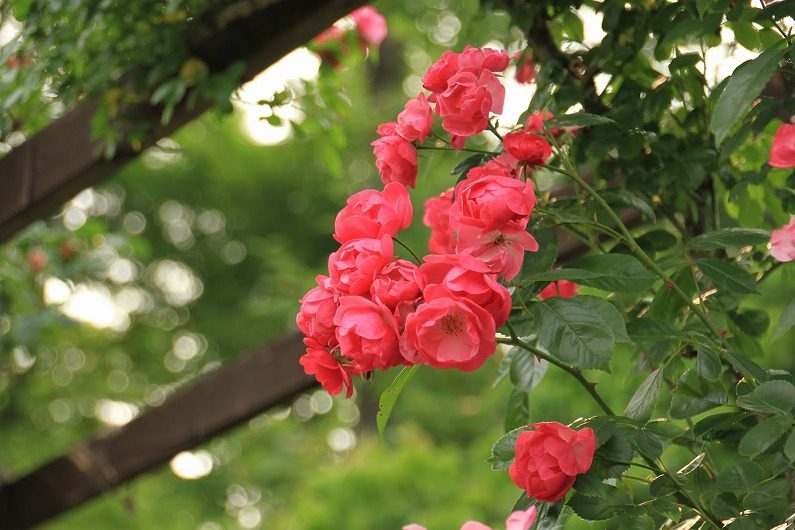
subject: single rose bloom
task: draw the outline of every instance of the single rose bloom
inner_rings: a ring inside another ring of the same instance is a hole
[[[506,530],[530,530],[537,517],[537,507],[533,506],[524,511],[516,511],[511,514],[506,521]],[[460,530],[491,530],[491,528],[481,523],[474,521],[468,521],[463,524]],[[411,524],[403,527],[403,530],[428,530],[424,527],[417,524]]]
[[[448,81],[458,69],[458,60],[460,55],[447,49],[436,62],[431,65],[425,74],[422,79],[423,87],[428,90],[435,93],[439,93],[446,90]]]
[[[509,291],[498,282],[486,263],[469,255],[463,254],[446,254],[442,255],[429,255],[424,258],[424,262],[418,269],[418,282],[423,290],[425,301],[430,300],[438,296],[468,299],[483,308],[491,314],[497,327],[504,324],[509,316],[512,303]],[[432,287],[442,287],[441,291]]]
[[[524,84],[528,84],[533,82],[536,76],[536,67],[534,63],[530,58],[525,58],[527,59],[520,60],[517,64],[514,76],[517,83]]]
[[[562,135],[564,132],[575,133],[579,130],[579,127],[563,127],[565,128],[551,127],[550,124],[555,124],[553,112],[547,111],[538,111],[528,116],[528,117],[524,130],[528,132],[533,132],[541,134],[545,133],[545,127],[547,132],[551,134],[556,138]]]
[[[536,166],[543,165],[552,154],[552,150],[550,144],[543,138],[536,134],[525,131],[518,131],[507,134],[504,138],[503,143],[506,151],[520,161],[532,166]]]
[[[472,180],[481,178],[485,176],[499,176],[509,178],[518,178],[519,174],[518,160],[509,153],[503,152],[480,166],[475,167],[469,170],[466,178]]]
[[[318,275],[316,279],[317,286],[309,290],[300,301],[301,306],[296,318],[297,327],[306,336],[314,339],[323,346],[329,346],[335,338],[335,327],[332,321],[337,310],[337,296],[330,286],[330,279],[326,276]]]
[[[411,223],[413,212],[408,191],[404,185],[397,183],[388,183],[382,191],[368,189],[357,192],[348,199],[346,207],[341,210],[335,219],[335,230],[333,236],[338,242],[343,243],[356,239],[365,238],[372,238],[377,239],[385,235],[393,237],[401,230],[407,228]]]
[[[478,73],[485,69],[494,72],[502,72],[509,66],[510,59],[506,52],[502,50],[497,50],[490,48],[476,48],[468,44],[461,53],[458,59],[458,68],[461,70],[469,70]]]
[[[305,338],[304,342],[306,346],[306,352],[299,360],[307,375],[314,375],[318,381],[329,394],[336,395],[340,393],[343,387],[347,388],[346,397],[351,397],[353,390],[352,376],[360,373],[355,367],[346,361],[341,362],[333,356],[329,350],[310,338]]]
[[[548,283],[538,294],[538,297],[543,300],[545,299],[557,297],[564,298],[570,298],[576,295],[578,284],[568,280],[559,280]]]
[[[398,333],[397,322],[391,310],[384,305],[361,296],[342,296],[339,302],[339,307],[334,317],[334,321],[341,354],[352,360],[357,369],[364,372],[376,369],[384,370],[393,366],[406,363],[405,359],[400,355],[398,347]]]
[[[398,135],[411,142],[418,141],[423,143],[432,129],[433,119],[433,112],[424,93],[420,93],[417,97],[408,101],[404,107],[403,111],[398,114],[396,131]]]
[[[389,236],[383,236],[379,239],[368,238],[352,240],[343,244],[340,249],[329,256],[328,264],[331,289],[336,293],[342,295],[365,295],[369,293],[373,281],[377,273],[394,259],[394,248],[392,240]]]
[[[795,167],[795,124],[791,124],[787,123],[780,126],[776,131],[771,147],[769,164],[774,167],[783,168],[788,168]]]
[[[378,169],[383,183],[396,182],[414,188],[417,174],[417,152],[415,146],[407,140],[397,135],[386,135],[371,143],[376,160],[376,165]]]
[[[496,350],[495,327],[494,319],[487,311],[471,301],[464,298],[439,297],[421,304],[406,318],[405,329],[400,339],[400,353],[412,364],[428,364],[437,368],[455,368],[464,371],[473,371],[480,367]]]
[[[514,462],[510,465],[509,472],[512,481],[529,496],[543,502],[557,502],[563,498],[574,483],[577,475],[587,472],[591,466],[595,450],[595,437],[592,429],[587,428],[577,431],[557,422],[541,422],[532,425],[533,430],[521,433],[517,439]]]
[[[423,224],[431,229],[431,234],[428,245],[429,251],[436,254],[443,254],[455,252],[455,242],[454,235],[449,223],[450,213],[450,209],[452,205],[453,189],[451,188],[437,196],[427,199],[424,204]]]
[[[770,251],[770,255],[779,262],[787,262],[795,260],[795,217],[790,222],[790,223],[778,229],[773,230],[771,234]]]
[[[497,229],[491,230],[483,230],[477,227],[463,226],[459,229],[456,242],[456,252],[468,254],[483,261],[488,267],[490,271],[507,280],[511,280],[520,272],[526,250],[534,253],[539,247],[537,242],[524,226],[518,223],[508,223]]]
[[[386,38],[388,31],[387,23],[385,18],[378,10],[371,6],[363,6],[353,11],[349,16],[353,21],[360,36],[363,47],[378,47]]]
[[[372,284],[370,292],[372,300],[380,302],[392,310],[396,310],[401,302],[414,302],[420,295],[420,288],[417,283],[416,278],[418,267],[412,262],[402,259],[396,259],[384,267],[376,276]]]
[[[466,137],[479,133],[488,127],[490,113],[498,114],[502,112],[505,94],[505,89],[497,77],[490,70],[483,70],[478,74],[465,70],[460,70],[448,80],[446,91],[435,94],[436,106],[435,110],[442,118],[442,128],[450,134]]]
[[[536,202],[532,180],[528,180],[524,182],[517,179],[492,175],[486,175],[479,178],[462,180],[455,188],[455,199],[450,211],[450,224],[454,231],[459,231],[463,226],[477,227],[485,231],[497,229],[511,221],[525,228]]]

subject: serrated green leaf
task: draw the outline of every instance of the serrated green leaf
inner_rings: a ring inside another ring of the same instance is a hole
[[[719,378],[722,371],[722,367],[720,358],[716,352],[709,348],[699,348],[697,356],[697,373],[702,377],[710,381],[718,381]]]
[[[765,371],[755,363],[744,356],[735,354],[730,350],[723,352],[723,358],[731,364],[733,368],[741,373],[746,379],[759,382],[766,381],[768,377]]]
[[[482,165],[492,157],[487,154],[478,153],[468,157],[457,164],[451,169],[450,174],[453,175],[465,175],[470,169]]]
[[[783,452],[786,457],[791,463],[795,462],[795,430],[789,436],[783,448]]]
[[[595,368],[607,371],[615,340],[614,335],[602,316],[595,312],[588,306],[577,301],[577,297],[569,299],[555,298],[540,302],[533,303],[531,308],[535,314],[538,327],[538,341],[551,354],[565,362],[581,368]]]
[[[420,366],[418,364],[413,366],[403,368],[389,387],[381,394],[376,419],[377,428],[379,435],[383,437],[385,429],[397,399],[405,386]]]
[[[738,453],[742,456],[754,458],[765,451],[776,442],[787,432],[791,429],[792,423],[792,418],[785,416],[773,416],[763,421],[752,428],[744,435],[740,441],[738,448]]]
[[[667,475],[659,475],[649,484],[649,491],[653,497],[662,497],[678,491],[678,487],[674,481]]]
[[[706,251],[724,248],[737,248],[752,245],[767,243],[770,238],[770,231],[760,229],[738,228],[726,228],[696,236],[687,243],[686,248],[693,250],[702,250]]]
[[[543,378],[547,371],[549,364],[547,361],[538,358],[533,354],[523,349],[519,349],[514,353],[509,373],[512,384],[519,390],[525,393],[532,392]]]
[[[754,100],[758,97],[771,75],[776,69],[786,50],[780,46],[773,46],[754,59],[745,62],[737,67],[729,79],[713,110],[710,122],[710,131],[715,135],[715,145],[719,147],[736,122],[746,113]]]
[[[795,324],[795,299],[784,311],[770,340],[777,340],[790,330]]]
[[[742,493],[749,491],[766,476],[765,470],[758,464],[750,461],[746,461],[737,463],[720,471],[715,482],[720,492]]]
[[[735,429],[741,426],[739,422],[747,416],[747,413],[741,412],[728,412],[711,415],[699,421],[693,428],[693,434],[698,438],[702,438],[709,439],[711,434],[727,429]]]
[[[586,285],[612,292],[638,292],[649,288],[655,280],[654,274],[649,271],[634,257],[624,254],[604,254],[602,255],[587,256],[571,263],[572,268],[584,270],[596,273],[600,276],[592,278],[583,278],[580,282]]]
[[[578,112],[566,115],[557,116],[552,124],[553,126],[558,127],[585,126],[590,126],[610,124],[617,124],[613,119],[604,116],[583,112]]]
[[[620,342],[631,343],[632,341],[628,336],[623,315],[619,311],[612,303],[605,299],[593,296],[582,295],[577,297],[578,301],[588,306],[601,316],[611,329],[615,337],[616,342]]]
[[[755,388],[749,393],[739,397],[736,402],[738,407],[757,412],[777,414],[789,414],[795,406],[795,386],[786,381],[780,380],[766,381]]]
[[[695,415],[726,403],[728,399],[725,391],[719,384],[710,382],[700,378],[695,370],[689,368],[679,379],[675,388],[672,393],[672,400],[670,408],[670,416],[675,419],[688,419]]]
[[[504,426],[505,430],[508,431],[528,424],[529,416],[529,409],[528,396],[527,392],[514,388],[511,393],[507,402]]]
[[[624,412],[625,416],[638,420],[645,420],[649,418],[659,397],[662,386],[662,370],[656,369],[644,380],[633,395]]]
[[[557,257],[557,238],[552,230],[548,229],[537,229],[531,233],[538,243],[540,249],[536,252],[529,252],[525,254],[524,259],[517,283],[532,275],[549,271],[555,264]]]
[[[755,279],[748,273],[734,264],[712,258],[702,258],[695,261],[698,267],[704,275],[711,279],[720,290],[737,294],[751,294],[758,293],[758,291]]]
[[[522,426],[511,431],[502,436],[493,446],[491,452],[491,457],[486,461],[491,464],[491,469],[497,471],[504,471],[509,468],[515,457],[515,447],[517,439],[521,433],[530,430],[530,426]]]
[[[779,479],[771,482],[765,482],[760,484],[745,496],[743,500],[743,507],[755,511],[763,511],[777,504],[786,503],[790,492],[791,485],[788,479]]]

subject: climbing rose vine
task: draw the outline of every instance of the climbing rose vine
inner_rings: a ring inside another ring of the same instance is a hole
[[[614,187],[578,160],[580,145],[604,130],[621,131],[614,119],[585,112],[555,112],[532,107],[517,125],[499,124],[507,93],[502,80],[511,61],[506,51],[466,46],[461,52],[445,51],[421,78],[424,91],[408,101],[392,122],[378,124],[372,150],[383,187],[353,193],[335,219],[333,235],[340,247],[328,257],[328,271],[302,299],[296,322],[307,347],[300,364],[330,393],[352,395],[356,379],[401,366],[395,389],[382,395],[378,423],[382,432],[399,391],[418,366],[473,372],[496,354],[501,365],[498,380],[509,379],[513,388],[506,408],[505,435],[495,442],[488,462],[516,485],[519,497],[506,523],[508,530],[522,530],[561,523],[573,513],[583,519],[627,522],[628,527],[751,528],[769,505],[764,498],[789,495],[789,463],[795,460],[795,387],[790,373],[764,369],[744,353],[761,317],[738,304],[780,263],[795,260],[795,220],[772,231],[731,226],[692,233],[661,199]],[[456,167],[449,187],[420,203],[422,224],[431,230],[424,256],[400,241],[400,232],[410,226],[417,204],[411,200],[423,149],[447,150],[465,157]],[[531,422],[527,399],[551,365],[571,377],[599,413],[563,424],[552,418]],[[618,353],[635,358],[637,376],[619,414],[597,386]],[[779,168],[795,168],[795,125],[782,124],[773,138],[768,165]],[[627,211],[654,220],[657,205],[669,219],[662,229],[640,231],[626,226]],[[516,79],[525,84],[537,78],[532,52],[515,53]],[[561,253],[558,240],[568,234],[591,250],[573,261]],[[781,335],[795,324],[795,303],[777,329]],[[488,530],[487,525],[469,520],[461,530]],[[383,31],[367,41],[361,25],[362,45],[375,45]],[[403,530],[426,530],[415,523]]]

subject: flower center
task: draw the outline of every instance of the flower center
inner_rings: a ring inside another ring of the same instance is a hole
[[[441,326],[445,333],[453,335],[456,335],[460,333],[464,330],[464,323],[462,318],[458,315],[448,314],[441,319]]]
[[[494,238],[493,243],[493,245],[497,246],[501,246],[507,241],[502,233],[500,233]]]

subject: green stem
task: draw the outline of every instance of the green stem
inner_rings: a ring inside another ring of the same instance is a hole
[[[503,138],[494,125],[490,122],[488,124],[488,130],[492,132],[502,143],[503,139]]]
[[[619,216],[607,203],[596,190],[576,173],[563,170],[549,166],[543,167],[555,171],[572,179],[586,191],[605,211],[619,229],[631,251],[648,267],[664,281],[666,287],[672,289],[687,305],[690,309],[706,326],[709,331],[719,342],[724,343],[723,339],[719,332],[709,320],[703,312],[681,288],[660,268],[658,264],[643,251]]]
[[[422,259],[406,244],[396,237],[393,237],[392,240],[401,246],[411,254],[416,262],[417,265],[420,265],[422,263]]]

